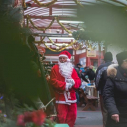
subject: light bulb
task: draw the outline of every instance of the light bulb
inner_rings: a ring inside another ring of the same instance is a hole
[[[56,47],[56,50],[59,50],[59,47]]]
[[[66,45],[64,42],[62,46],[65,47]]]
[[[67,35],[70,37],[73,35],[70,33]]]
[[[58,29],[55,31],[58,33],[61,31]]]
[[[86,49],[89,51],[92,49],[88,48]]]
[[[82,28],[79,30],[84,31],[84,29]]]

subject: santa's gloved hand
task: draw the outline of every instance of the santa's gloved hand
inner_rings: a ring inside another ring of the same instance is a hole
[[[71,89],[73,85],[70,83],[68,83],[66,82],[65,90],[68,91],[70,90],[68,89]]]
[[[72,87],[75,83],[76,82],[72,79],[66,79],[67,84],[68,83],[71,83],[72,85]]]

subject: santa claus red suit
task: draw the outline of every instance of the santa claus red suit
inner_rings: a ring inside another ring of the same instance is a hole
[[[52,70],[51,71],[50,79],[50,83],[53,87],[55,92],[56,103],[56,107],[57,113],[58,123],[66,123],[70,126],[68,127],[73,127],[76,119],[77,114],[76,95],[75,90],[78,89],[81,84],[81,81],[77,74],[77,73],[73,67],[71,62],[70,61],[71,55],[68,51],[64,51],[59,54],[59,58],[62,57],[67,57],[67,58],[66,62],[62,62],[58,61],[58,65],[53,66]]]

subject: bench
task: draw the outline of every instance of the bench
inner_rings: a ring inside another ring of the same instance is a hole
[[[93,111],[97,110],[96,109],[94,105],[98,99],[98,97],[87,95],[86,96],[84,92],[84,98],[86,102],[86,105],[84,109],[83,107],[83,111],[87,111],[89,108]]]

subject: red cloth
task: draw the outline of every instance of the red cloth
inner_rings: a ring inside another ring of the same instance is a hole
[[[65,92],[65,90],[66,84],[65,79],[59,72],[59,67],[60,66],[56,65],[54,66],[53,67],[51,71],[50,80],[50,84],[54,87],[55,91],[56,102],[64,104],[67,103],[65,104],[70,103],[76,103],[76,97],[75,90],[78,89],[81,84],[81,81],[77,74],[76,70],[74,68],[71,76],[75,82],[74,86],[69,90],[70,94],[70,99],[68,96],[68,92]],[[66,93],[66,97],[65,95]]]
[[[57,114],[57,122],[60,123],[66,123],[70,126],[68,127],[73,127],[74,126],[77,114],[77,104],[75,103],[70,105],[62,104],[56,104]]]

